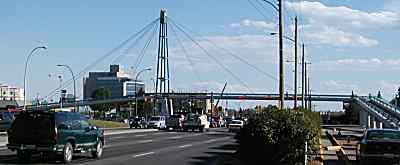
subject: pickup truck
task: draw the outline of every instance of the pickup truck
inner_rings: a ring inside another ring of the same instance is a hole
[[[193,131],[197,129],[198,130],[201,132],[203,132],[205,128],[208,131],[210,123],[207,119],[207,116],[205,115],[196,114],[192,113],[188,113],[186,116],[186,118],[183,122],[183,131],[187,131],[190,129]]]
[[[180,130],[182,129],[182,125],[185,118],[184,115],[179,114],[176,114],[169,116],[167,120],[166,121],[167,130],[171,129],[170,128],[174,130]]]
[[[104,131],[89,124],[86,117],[78,113],[72,112],[58,112],[34,110],[36,111],[25,111],[18,115],[8,131],[8,141],[7,148],[13,151],[17,151],[17,157],[24,162],[29,161],[33,153],[41,153],[41,155],[55,156],[59,158],[64,162],[67,163],[71,162],[74,153],[85,152],[89,152],[93,158],[98,158],[102,156],[104,143]]]

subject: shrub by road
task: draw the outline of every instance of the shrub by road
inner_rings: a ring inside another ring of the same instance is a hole
[[[318,113],[307,111],[309,110],[289,110],[267,109],[259,113],[251,112],[247,123],[243,128],[238,136],[239,148],[239,152],[242,159],[256,163],[256,164],[262,162],[268,164],[301,164],[304,162],[305,142],[307,141],[309,145],[308,150],[315,153],[319,150],[319,139],[321,134],[320,127],[320,118]]]

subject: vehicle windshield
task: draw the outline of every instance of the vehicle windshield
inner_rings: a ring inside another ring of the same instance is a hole
[[[371,131],[367,133],[367,139],[370,140],[400,140],[400,131]]]
[[[151,116],[150,121],[159,121],[160,119],[160,117],[156,116],[158,117],[152,117]]]

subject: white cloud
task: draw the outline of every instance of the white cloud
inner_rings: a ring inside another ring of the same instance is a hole
[[[273,23],[262,21],[258,21],[246,19],[238,23],[234,23],[230,24],[230,27],[234,28],[245,27],[251,27],[261,29],[275,29],[276,25]]]
[[[400,14],[390,11],[385,11],[367,12],[350,8],[345,6],[328,6],[320,2],[301,1],[303,2],[286,2],[286,7],[292,10],[297,10],[301,8],[302,14],[312,19],[327,25],[351,27],[354,28],[371,28],[394,27],[400,25]]]
[[[303,28],[305,35],[304,37],[313,44],[321,44],[334,46],[339,47],[354,47],[358,46],[371,47],[376,46],[380,43],[378,41],[361,35],[349,32],[346,32],[332,26],[328,26],[316,23],[317,22],[313,22],[307,25],[299,27]]]
[[[381,87],[383,94],[391,96],[391,95],[395,93],[400,86],[400,83],[396,83],[384,81],[380,81],[379,84]]]
[[[352,91],[358,91],[359,89],[359,87],[358,86],[354,84],[348,83],[341,81],[333,80],[329,80],[321,83],[321,87],[322,87],[324,91],[328,92],[341,93],[348,93]]]
[[[326,61],[322,61],[317,64],[317,67],[322,69],[329,70],[358,70],[365,71],[381,69],[382,70],[399,70],[400,68],[400,59],[390,59],[372,58],[366,59],[368,58],[348,58],[346,59],[342,59]]]
[[[229,54],[232,53],[237,56],[247,61],[252,64],[259,63],[276,63],[276,42],[275,38],[267,37],[264,35],[246,35],[228,36],[220,35],[218,36],[207,36],[198,38],[194,38],[199,44],[203,48],[212,56],[219,61],[223,61],[224,65],[240,62]],[[185,41],[183,44],[188,54],[195,65],[196,68],[200,67],[201,69],[214,68],[209,66],[215,65],[214,66],[218,64],[211,58],[200,48],[194,43],[190,41]],[[188,61],[180,47],[173,47],[170,51],[170,58],[173,59],[172,61],[178,65],[193,67],[187,65],[191,65]]]

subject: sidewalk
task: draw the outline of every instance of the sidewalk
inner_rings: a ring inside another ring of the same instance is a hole
[[[104,135],[108,136],[111,135],[123,134],[132,133],[136,133],[153,132],[158,131],[158,129],[138,129],[120,128],[116,128],[114,129],[105,129]],[[6,144],[8,143],[8,137],[6,133],[7,132],[0,132],[0,150],[8,149],[6,148]]]

